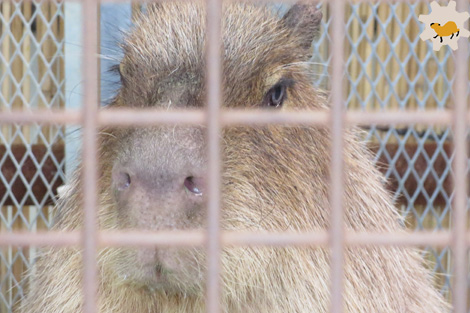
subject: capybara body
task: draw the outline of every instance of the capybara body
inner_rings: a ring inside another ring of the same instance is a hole
[[[327,128],[273,125],[260,127],[226,127],[221,136],[223,162],[221,224],[224,230],[263,231],[311,231],[328,229],[330,208],[328,198],[330,136]],[[202,126],[155,127],[103,129],[100,136],[99,229],[178,230],[206,228],[206,129]],[[326,109],[326,101],[312,85],[308,60],[311,56],[311,42],[322,17],[313,4],[297,4],[283,17],[278,17],[270,8],[247,4],[226,4],[223,16],[223,106],[233,108],[254,108],[272,110]],[[146,14],[141,16],[123,44],[125,55],[120,65],[122,86],[111,106],[148,107],[175,109],[204,107],[206,94],[204,53],[205,45],[205,10],[201,4],[166,3],[149,6]],[[268,312],[273,313],[326,313],[329,306],[329,251],[323,248],[225,247],[222,253],[222,284],[221,297],[223,312],[238,313]],[[99,313],[106,313],[199,313],[205,311],[204,299],[206,260],[204,248],[137,248],[107,248],[99,251]],[[448,312],[448,306],[432,285],[430,274],[424,267],[419,253],[413,249],[389,247],[365,247],[345,250],[344,302],[345,312],[380,312],[437,313]],[[386,232],[401,231],[401,221],[383,185],[383,179],[373,167],[370,156],[354,128],[345,133],[345,223],[348,230]],[[79,313],[82,305],[81,257],[80,248],[50,248],[43,250],[31,275],[32,286],[22,303],[22,313]],[[80,180],[76,179],[60,202],[54,230],[76,230],[82,227],[82,211],[80,195]]]

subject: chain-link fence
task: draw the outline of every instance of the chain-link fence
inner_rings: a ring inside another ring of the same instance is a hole
[[[347,80],[345,93],[349,110],[415,109],[449,108],[453,100],[451,86],[455,67],[452,51],[446,46],[438,52],[432,51],[431,44],[420,41],[419,36],[424,27],[418,20],[418,15],[429,13],[428,3],[362,3],[347,5],[346,17],[345,60]],[[55,1],[41,2],[35,1],[13,2],[3,1],[0,5],[0,107],[2,111],[11,109],[64,108],[73,91],[65,87],[67,62],[64,62],[64,3]],[[452,134],[449,128],[397,126],[388,128],[370,127],[365,138],[376,155],[377,164],[384,173],[397,205],[404,216],[408,227],[418,230],[438,230],[451,228],[452,174]],[[33,231],[50,227],[53,204],[56,198],[56,188],[65,182],[65,131],[63,127],[31,125],[2,125],[0,135],[0,231],[9,231],[21,229]],[[28,282],[20,282],[21,277],[34,260],[35,248],[2,247],[0,251],[0,313],[11,313]],[[314,84],[324,88],[328,86],[328,68],[332,49],[329,36],[330,16],[325,5],[323,28],[314,44],[315,52],[312,62]],[[450,299],[451,266],[449,249],[428,247],[426,257],[436,273],[438,288]]]
[[[348,109],[365,111],[403,109],[443,109],[452,107],[452,83],[455,65],[452,50],[446,47],[437,52],[432,50],[432,43],[423,41],[418,37],[425,27],[418,19],[419,14],[427,14],[430,10],[428,3],[359,3],[347,6],[346,16],[345,61],[347,79],[345,97]],[[434,230],[451,229],[452,177],[452,133],[449,127],[432,127],[417,125],[415,127],[395,125],[395,127],[369,127],[365,138],[375,154],[376,164],[384,173],[396,204],[405,218],[406,226],[415,230]],[[443,294],[451,300],[451,264],[449,248],[437,249],[429,246],[425,251],[425,255],[436,276],[438,286]],[[314,79],[317,85],[324,87],[328,86],[328,68],[330,52],[328,32],[323,30],[314,45],[317,52],[314,56],[315,75]],[[330,21],[326,21],[323,29],[328,29]]]
[[[66,93],[64,87],[64,38],[63,3],[59,1],[1,1],[0,9],[0,110],[59,109],[64,108]],[[55,203],[56,188],[64,182],[64,131],[62,127],[33,125],[2,125],[0,133],[0,231],[25,230],[34,231],[38,229],[51,227],[51,205]],[[31,267],[36,248],[2,247],[0,251],[0,312],[11,312],[14,305],[21,297],[24,286],[20,281],[24,271]]]

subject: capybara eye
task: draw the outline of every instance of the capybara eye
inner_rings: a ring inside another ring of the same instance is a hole
[[[277,108],[282,106],[284,101],[287,97],[287,87],[293,86],[294,82],[294,81],[290,79],[287,79],[283,78],[270,89],[265,96],[263,103],[263,106],[268,107]]]
[[[281,86],[275,86],[271,96],[271,104],[269,105],[277,107],[281,105],[284,99],[285,95],[285,86],[283,85],[279,85]]]
[[[272,107],[276,108],[282,106],[286,93],[286,86],[282,84],[277,84],[270,90],[269,95],[269,101],[267,105],[270,107]]]
[[[200,186],[199,181],[199,180],[191,176],[192,177],[187,177],[184,182],[184,186],[186,189],[187,190],[197,196],[202,196],[202,186]]]

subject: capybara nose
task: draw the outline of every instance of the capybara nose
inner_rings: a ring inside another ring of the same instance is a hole
[[[204,224],[206,193],[205,195],[206,186],[204,177],[199,170],[187,170],[187,168],[195,169],[195,167],[185,166],[177,168],[156,170],[156,166],[150,169],[151,165],[144,169],[140,161],[133,164],[126,163],[122,166],[119,162],[113,167],[111,181],[113,197],[117,204],[117,214],[125,219],[124,225],[130,228],[152,230],[185,229],[199,227]]]
[[[116,165],[112,171],[112,183],[115,189],[119,192],[125,192],[134,187],[157,193],[166,192],[177,193],[184,192],[191,197],[203,197],[206,187],[205,179],[201,173],[196,174],[197,171],[183,174],[179,173],[170,173],[166,172],[158,173],[153,173],[150,171],[138,171],[124,166]]]

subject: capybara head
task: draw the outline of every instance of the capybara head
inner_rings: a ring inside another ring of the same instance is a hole
[[[225,230],[268,232],[327,230],[329,226],[329,189],[330,137],[328,129],[318,127],[271,125],[260,127],[225,127],[221,133],[222,184],[221,227]],[[100,139],[99,224],[101,229],[169,231],[206,228],[207,177],[207,143],[205,126],[164,126],[103,129]],[[272,110],[327,109],[326,99],[312,86],[309,63],[312,53],[311,44],[322,16],[315,4],[296,4],[281,18],[270,8],[258,5],[233,3],[224,5],[222,25],[223,108],[248,108]],[[111,106],[117,107],[173,109],[204,108],[207,88],[205,70],[205,10],[203,5],[187,3],[163,3],[149,5],[123,44],[125,55],[119,67],[122,85]],[[330,265],[329,250],[321,247],[274,248],[270,247],[224,247],[221,254],[222,270],[221,310],[226,313],[252,313],[257,312],[286,313],[327,312],[329,307]],[[146,312],[150,313],[205,312],[204,297],[206,262],[205,248],[148,247],[144,248],[107,248],[99,251],[99,313]],[[418,253],[408,248],[371,247],[345,249],[344,296],[345,312],[374,312],[443,313],[448,309],[441,296],[434,290]],[[358,140],[357,129],[348,129],[344,135],[344,194],[345,228],[355,231],[400,232],[400,219],[365,146]],[[77,313],[81,307],[81,260],[80,249],[45,249],[32,279],[36,282],[23,305],[23,313]],[[78,178],[59,206],[56,229],[77,229],[81,227],[80,183]]]
[[[111,175],[110,186],[104,192],[113,194],[112,201],[118,227],[151,230],[166,230],[204,228],[206,217],[206,140],[204,127],[177,127],[110,130],[111,136],[105,136],[103,174]],[[311,54],[311,43],[318,28],[322,14],[312,5],[297,5],[281,19],[268,9],[249,5],[226,6],[223,37],[224,107],[241,108],[263,108],[277,110],[321,106],[311,85],[307,62]],[[122,83],[122,87],[112,106],[151,107],[168,109],[201,108],[205,107],[205,16],[202,6],[191,4],[151,5],[146,16],[142,16],[124,44],[125,55],[119,67]],[[224,228],[241,229],[267,229],[259,224],[271,224],[278,213],[266,214],[265,209],[256,207],[244,209],[234,203],[246,203],[261,197],[255,195],[256,189],[274,192],[285,189],[289,179],[272,171],[264,182],[248,176],[239,182],[238,172],[248,173],[283,163],[275,156],[282,151],[290,151],[281,158],[292,157],[301,152],[290,138],[299,140],[296,129],[273,127],[261,129],[234,128],[224,130],[223,136],[225,171],[232,174],[224,175],[224,203],[222,210]],[[143,284],[153,288],[163,287],[168,293],[179,288],[186,292],[202,289],[204,278],[204,251],[173,249],[127,249],[115,261],[117,271],[130,282]],[[246,183],[250,184],[250,190],[242,191]],[[284,214],[276,218],[287,219],[289,214]],[[254,169],[244,170],[245,164]],[[273,183],[282,185],[271,189]],[[301,179],[300,172],[294,179]]]

